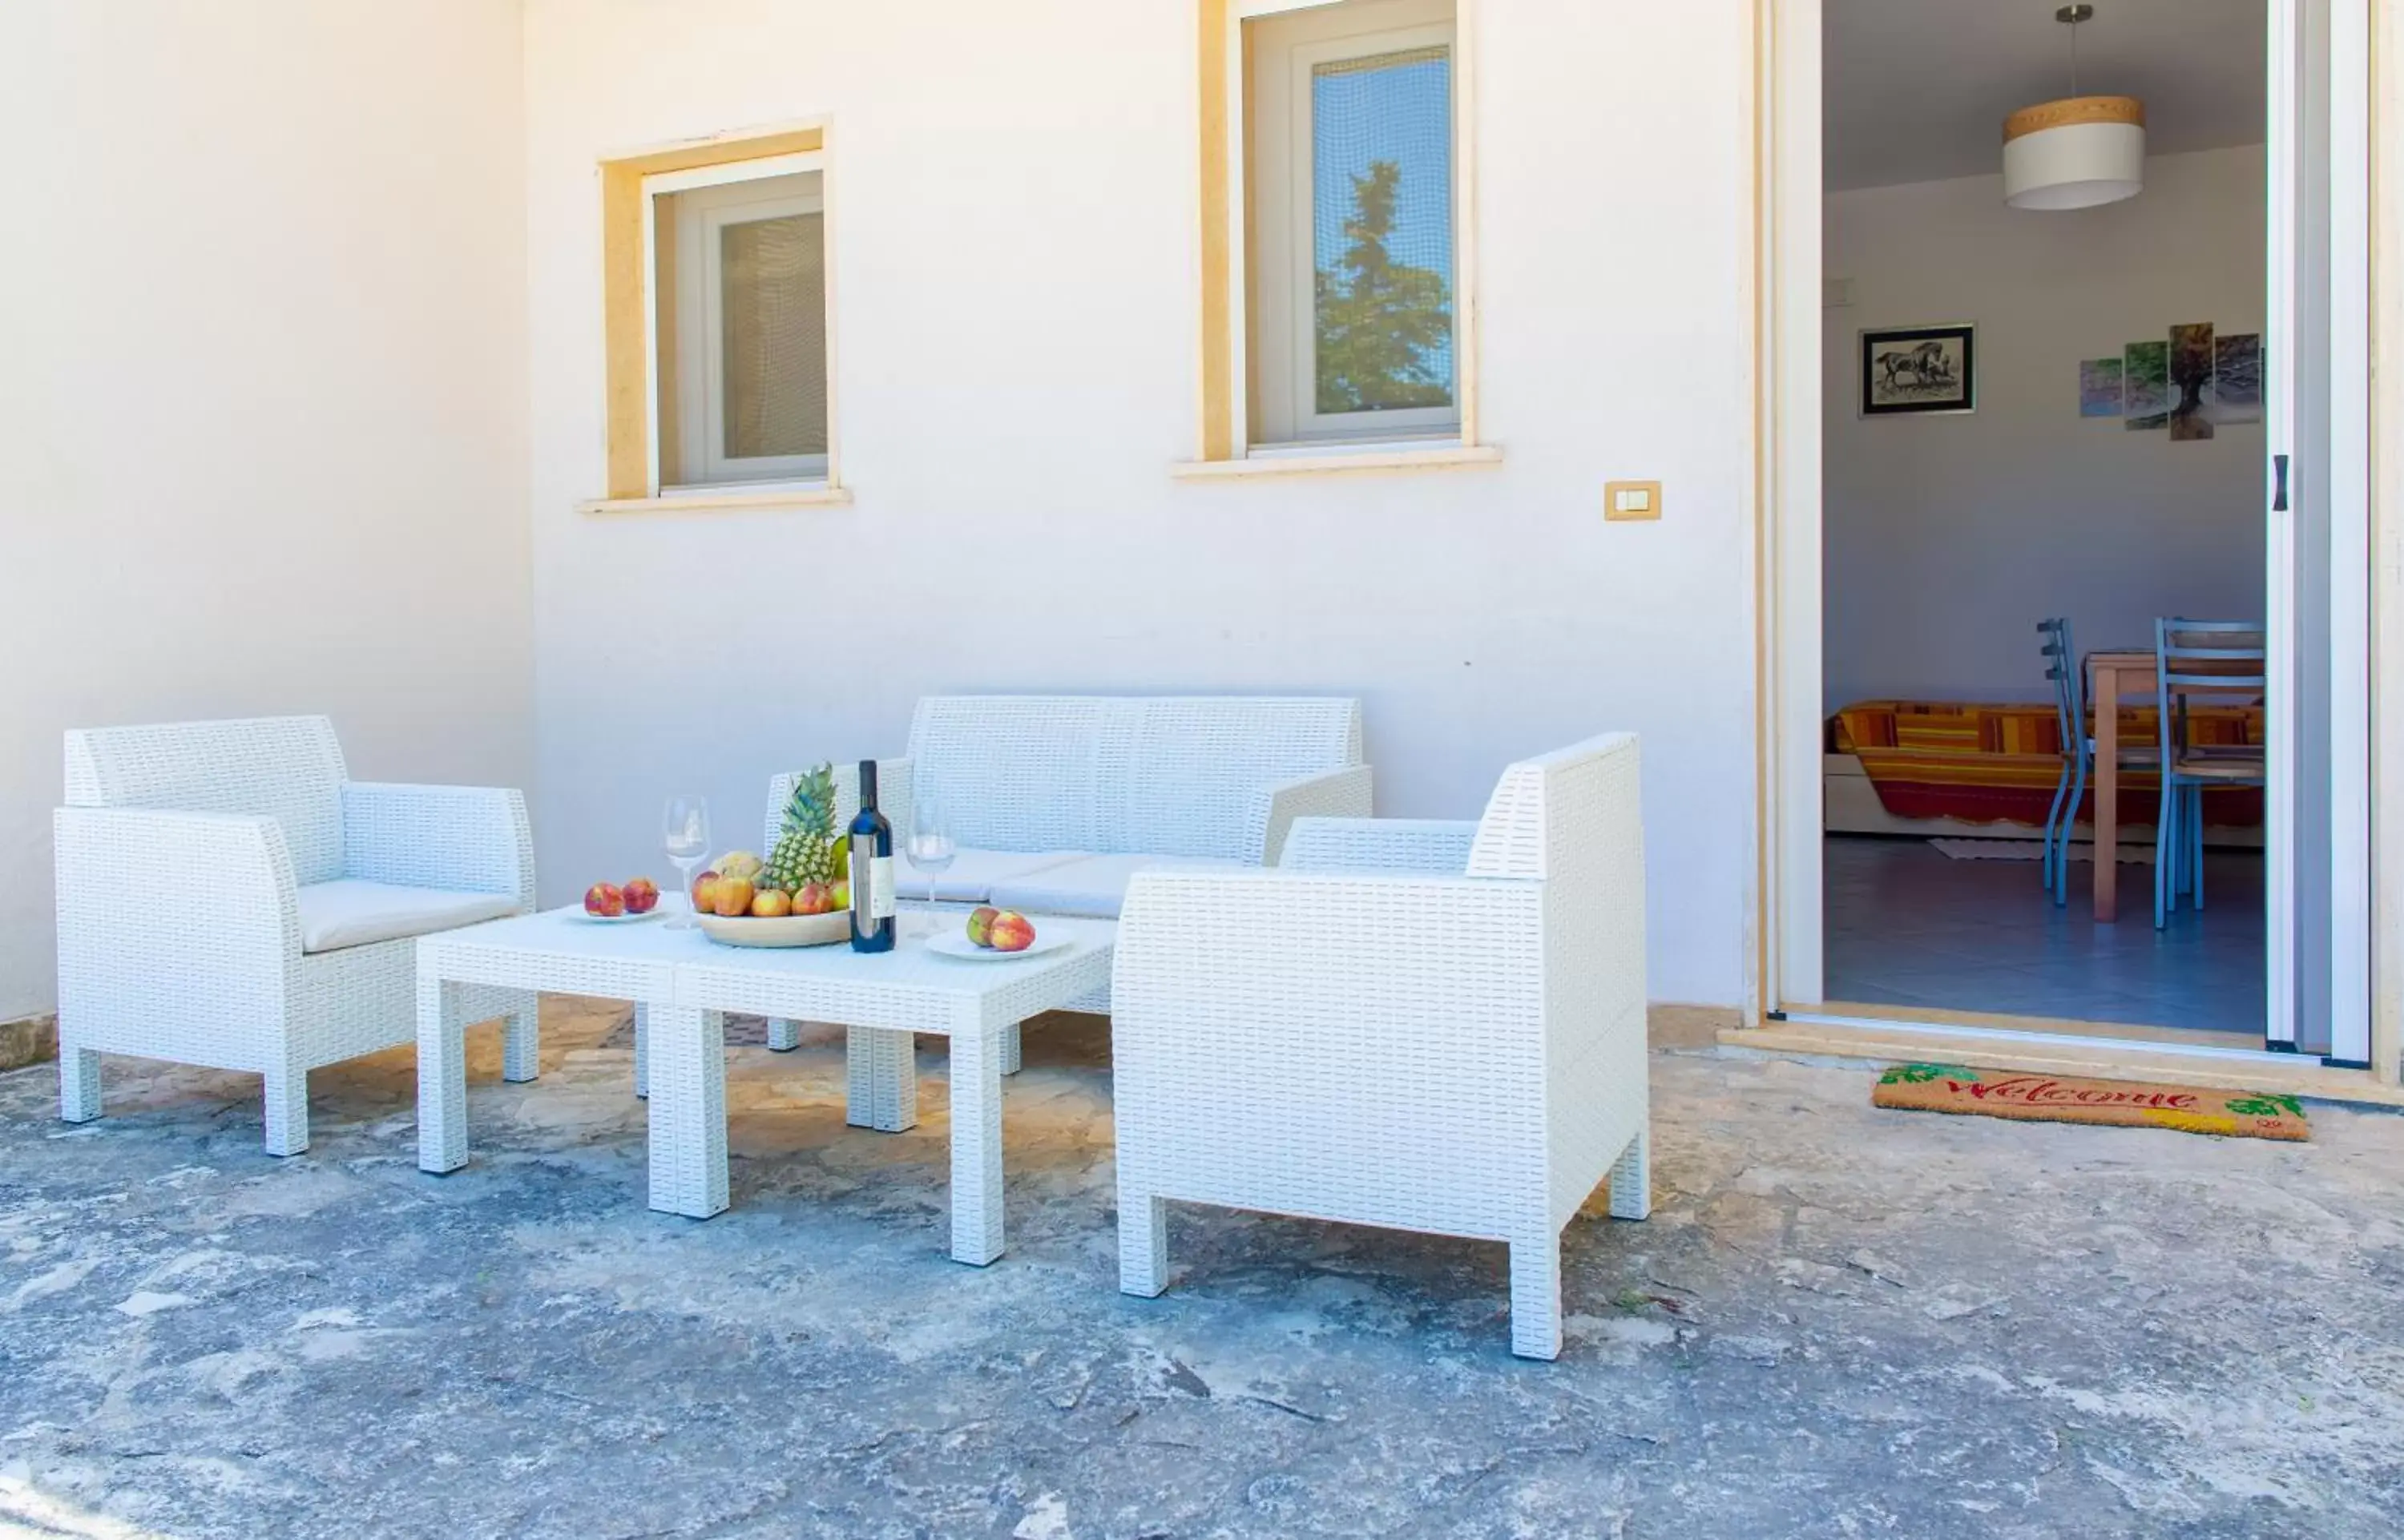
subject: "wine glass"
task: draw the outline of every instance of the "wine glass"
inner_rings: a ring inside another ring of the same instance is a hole
[[[664,816],[664,844],[668,858],[679,872],[681,888],[687,899],[687,913],[667,922],[670,929],[691,929],[697,925],[690,911],[693,870],[709,857],[711,839],[707,799],[694,794],[676,794],[667,801]]]
[[[928,902],[931,907],[937,902],[936,877],[955,861],[957,847],[947,829],[940,801],[930,791],[914,793],[910,831],[903,850],[913,868],[924,875],[928,885]]]

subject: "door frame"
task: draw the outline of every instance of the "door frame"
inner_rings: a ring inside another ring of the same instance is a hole
[[[1746,1023],[1824,1001],[1822,824],[1822,0],[1754,0],[1753,161],[1754,599],[1755,607],[1756,860],[1750,897]],[[2330,876],[2332,898],[2363,917],[2350,945],[2342,931],[2332,936],[2330,998],[2358,1002],[2356,1049],[2389,1081],[2397,1075],[2404,928],[2387,896],[2404,891],[2404,832],[2370,816],[2373,781],[2404,783],[2389,755],[2372,763],[2372,748],[2403,725],[2404,546],[2395,455],[2374,458],[2380,430],[2404,430],[2404,394],[2393,367],[2383,371],[2355,427],[2335,427],[2329,450],[2355,455],[2331,490],[2356,489],[2348,511],[2333,509],[2333,535],[2360,543],[2366,569],[2357,604],[2332,614],[2332,629],[2360,637],[2358,658],[2333,661],[2332,688],[2349,691],[2355,739],[2333,742],[2334,764],[2358,774],[2332,794],[2332,816],[2360,836],[2341,845]],[[2392,361],[2398,350],[2396,284],[2370,288],[2372,264],[2385,276],[2399,268],[2397,210],[2372,194],[2377,127],[2394,119],[2403,71],[2394,47],[2372,51],[2371,41],[2404,41],[2403,0],[2324,0],[2332,28],[2332,57],[2371,60],[2356,91],[2332,91],[2332,240],[2359,231],[2358,260],[2333,264],[2331,301],[2363,317],[2361,350],[2331,363],[2367,378],[2371,357]],[[2292,894],[2277,888],[2269,898],[2270,951],[2293,948]],[[2333,1012],[2334,1057],[2350,1058],[2343,1011]],[[2272,18],[2289,18],[2311,0],[2267,0]]]

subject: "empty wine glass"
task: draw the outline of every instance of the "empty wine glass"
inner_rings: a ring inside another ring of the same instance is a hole
[[[928,903],[931,905],[937,902],[937,877],[953,863],[957,849],[946,825],[940,801],[930,791],[914,793],[910,830],[903,849],[913,868],[925,875],[928,887]]]
[[[693,871],[709,856],[711,840],[709,812],[706,797],[679,793],[668,799],[664,815],[664,844],[668,858],[680,874],[680,887],[687,899],[687,913],[668,921],[669,929],[691,929],[696,924],[690,910]]]

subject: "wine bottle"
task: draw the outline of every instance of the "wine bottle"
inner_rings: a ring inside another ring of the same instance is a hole
[[[872,760],[859,763],[860,807],[848,828],[851,907],[851,945],[858,952],[888,952],[895,946],[896,911],[890,823],[877,809],[876,763]]]

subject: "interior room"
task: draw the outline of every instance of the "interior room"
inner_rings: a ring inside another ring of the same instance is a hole
[[[2263,689],[2266,16],[2263,0],[2010,1],[1829,0],[1824,38],[1824,456],[1825,964],[1828,999],[1874,1007],[2200,1029],[2258,1044],[2264,1019]],[[2096,811],[2109,779],[2112,862],[2098,884]],[[2159,719],[2169,700],[2173,791],[2165,820]]]

